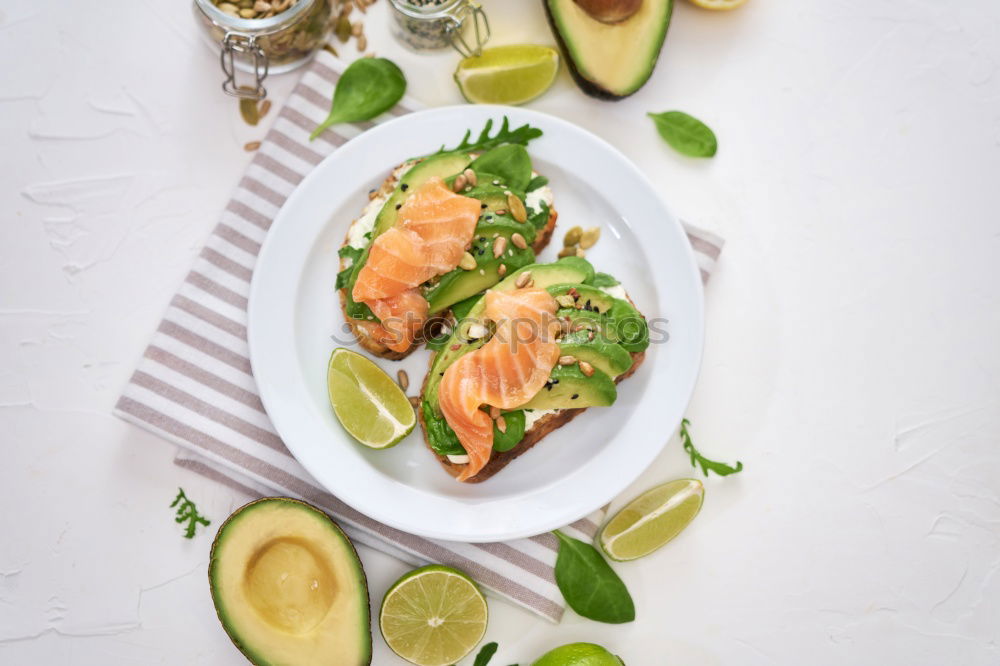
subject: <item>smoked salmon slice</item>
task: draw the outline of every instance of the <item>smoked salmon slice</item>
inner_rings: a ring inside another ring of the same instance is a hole
[[[490,290],[486,292],[485,316],[496,323],[495,335],[480,348],[461,357],[446,369],[439,388],[439,405],[442,413],[468,454],[469,462],[456,479],[464,481],[476,475],[489,461],[493,444],[493,419],[481,409],[484,405],[501,409],[512,409],[524,404],[543,388],[560,356],[560,348],[555,339],[560,326],[555,314],[559,304],[545,289],[523,288],[508,292]]]
[[[416,287],[432,278],[450,271],[457,266],[470,243],[481,211],[481,203],[476,199],[453,193],[440,178],[432,178],[416,189],[399,210],[396,225],[374,239],[365,265],[360,270],[352,292],[354,301],[367,304],[382,323],[367,322],[361,325],[371,336],[394,351],[406,351],[413,343],[427,318],[429,305]]]

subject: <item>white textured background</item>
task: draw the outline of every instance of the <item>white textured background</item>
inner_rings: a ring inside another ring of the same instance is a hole
[[[563,73],[554,89],[531,106],[571,119],[613,142],[647,171],[679,215],[724,234],[729,243],[707,294],[709,331],[703,374],[689,415],[703,451],[748,466],[740,476],[709,481],[705,510],[684,536],[649,559],[617,567],[637,598],[637,622],[605,627],[570,615],[556,628],[495,600],[488,637],[501,643],[497,664],[525,663],[554,645],[573,640],[601,641],[631,664],[1000,664],[1000,11],[996,0],[752,0],[743,11],[711,15],[680,2],[655,77],[638,95],[616,105],[585,99]],[[217,58],[200,41],[187,2],[6,0],[0,3],[0,546],[0,664],[242,664],[214,618],[205,578],[209,535],[185,542],[167,507],[181,484],[217,524],[246,499],[171,465],[174,448],[108,414],[150,334],[249,159],[242,144],[263,137],[266,127],[248,128],[220,90]],[[371,46],[378,54],[395,57],[409,76],[411,94],[431,105],[460,101],[450,77],[455,57],[405,55],[388,38],[383,0],[366,21]],[[644,113],[672,108],[690,111],[716,129],[722,147],[714,161],[685,160],[660,143]],[[551,40],[539,1],[487,1],[498,43]],[[633,489],[690,473],[676,440]],[[363,548],[374,604],[404,566]],[[291,88],[295,74],[269,81],[275,103]],[[376,635],[376,664],[399,664]]]

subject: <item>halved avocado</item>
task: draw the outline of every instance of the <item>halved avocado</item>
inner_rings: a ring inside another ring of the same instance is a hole
[[[578,365],[557,366],[551,372],[548,383],[529,401],[518,409],[537,409],[541,410],[578,408],[600,406],[610,406],[616,401],[617,389],[613,380],[603,372],[595,369],[591,376],[584,375]]]
[[[673,0],[641,0],[637,10],[626,18],[614,23],[606,23],[590,14],[574,0],[544,0],[547,16],[569,66],[570,71],[580,88],[589,95],[606,99],[620,99],[633,93],[643,86],[652,74],[670,23]],[[623,0],[607,0],[604,5],[615,5]]]
[[[368,589],[363,567],[349,539],[325,513],[307,503],[287,498],[265,498],[240,507],[220,528],[212,547],[208,573],[212,597],[221,623],[234,644],[254,665],[290,666],[324,664],[332,666],[358,666],[370,664],[372,651]]]

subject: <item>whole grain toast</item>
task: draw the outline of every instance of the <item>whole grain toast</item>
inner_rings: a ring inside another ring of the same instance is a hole
[[[389,349],[384,345],[370,337],[358,324],[358,320],[349,317],[346,310],[346,288],[341,288],[339,292],[342,311],[352,333],[361,347],[373,355],[390,360],[400,360],[408,356],[419,347],[423,340],[418,337],[410,348],[403,352],[397,352]],[[536,254],[542,251],[550,241],[555,228],[558,215],[553,205],[549,211],[549,217],[544,228],[540,229],[531,248]],[[369,193],[369,201],[376,198],[390,196],[395,189],[398,181],[397,173],[403,164],[394,168],[379,188]],[[349,226],[342,247],[348,245],[350,236],[350,230],[357,218]],[[349,267],[348,258],[341,258],[339,269],[343,270]]]

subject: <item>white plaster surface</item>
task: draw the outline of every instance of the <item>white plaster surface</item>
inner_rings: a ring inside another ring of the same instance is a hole
[[[715,457],[746,462],[743,475],[709,481],[703,514],[675,543],[645,560],[616,567],[635,595],[639,619],[627,626],[601,626],[569,614],[558,628],[495,600],[487,638],[501,642],[496,664],[525,663],[554,645],[575,640],[603,642],[631,664],[996,664],[1000,662],[1000,125],[1000,6],[993,0],[752,0],[739,12],[712,15],[680,2],[655,77],[638,95],[614,105],[583,97],[563,72],[553,90],[530,106],[571,119],[614,143],[646,170],[679,215],[724,235],[729,242],[707,293],[708,337],[702,378],[689,412],[698,445]],[[0,664],[243,664],[215,620],[205,581],[209,534],[186,542],[167,507],[180,484],[216,525],[246,498],[172,465],[173,447],[110,416],[110,410],[165,307],[249,159],[242,144],[263,137],[266,127],[248,128],[220,89],[217,58],[202,44],[186,2],[7,0],[0,4],[0,508]],[[431,105],[461,101],[450,77],[455,57],[406,55],[388,37],[385,0],[369,11],[367,32],[374,51],[396,58],[409,77],[412,95]],[[696,114],[716,130],[722,148],[711,162],[682,158],[660,142],[644,113],[674,108]],[[538,0],[486,1],[498,42],[552,41]],[[374,604],[405,567],[387,556],[362,548]],[[691,471],[675,439],[630,493]],[[269,81],[276,104],[292,88],[295,74]],[[375,635],[375,664],[399,664]]]

